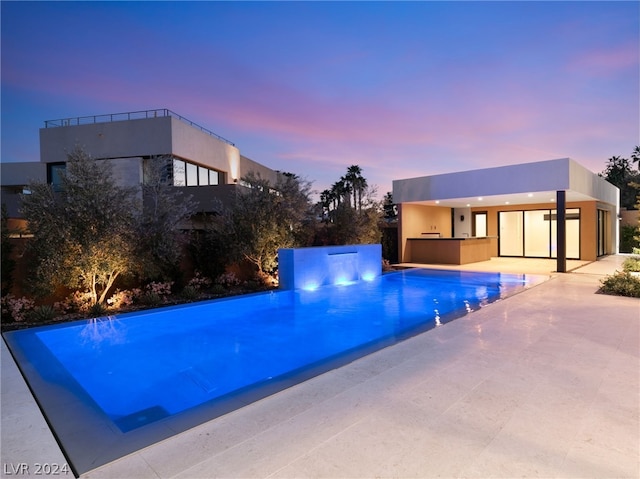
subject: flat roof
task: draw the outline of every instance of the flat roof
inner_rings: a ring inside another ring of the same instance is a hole
[[[555,201],[557,191],[566,191],[567,202],[586,201],[599,201],[614,205],[618,205],[619,189],[601,177],[569,158],[559,159],[451,173],[397,180],[393,180],[393,198],[396,203],[436,204],[449,207],[488,206],[496,206],[506,204],[529,204],[551,202]]]

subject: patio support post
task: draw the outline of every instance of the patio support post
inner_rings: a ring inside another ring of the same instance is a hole
[[[557,233],[557,272],[566,273],[566,191],[556,191],[556,209],[557,213],[556,217]]]

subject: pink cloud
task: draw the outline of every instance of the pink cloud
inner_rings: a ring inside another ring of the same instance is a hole
[[[606,49],[597,49],[583,53],[572,59],[568,66],[569,70],[575,73],[602,76],[614,76],[626,71],[633,69],[637,72],[640,60],[640,48],[638,44],[634,42],[630,42],[619,46]]]

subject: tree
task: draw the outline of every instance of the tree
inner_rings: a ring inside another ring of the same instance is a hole
[[[184,224],[195,212],[197,204],[191,195],[185,196],[182,189],[173,186],[172,177],[173,162],[171,158],[163,156],[146,160],[144,164],[144,182],[142,186],[143,204],[142,215],[137,223],[138,237],[138,253],[143,269],[143,274],[149,278],[174,278],[177,273],[187,239],[184,229]]]
[[[356,165],[352,165],[347,169],[347,173],[328,190],[323,191],[320,198],[320,208],[327,213],[322,216],[328,218],[323,227],[318,229],[316,236],[315,243],[320,245],[343,244],[362,244],[379,243],[381,239],[380,223],[382,216],[382,204],[374,198],[377,191],[375,187],[369,187],[367,181],[362,175],[362,169]],[[353,206],[350,204],[353,197]]]
[[[276,184],[272,185],[258,174],[250,173],[241,180],[250,187],[246,192],[239,194],[237,200],[230,210],[224,213],[226,221],[225,226],[229,236],[228,244],[231,248],[231,257],[237,261],[246,260],[257,268],[258,275],[271,274],[277,269],[277,249],[298,246],[306,236],[305,227],[309,218],[308,212],[310,208],[309,198],[310,192],[310,183],[291,173],[281,173]]]
[[[634,149],[633,153],[631,155],[631,159],[633,163],[637,163],[637,169],[640,170],[640,146],[636,146]]]
[[[606,168],[601,175],[611,183],[620,188],[621,206],[628,209],[634,209],[638,192],[637,188],[632,184],[640,182],[640,173],[632,170],[629,159],[623,158],[619,156],[613,156],[607,162]]]
[[[387,192],[384,198],[383,203],[384,219],[389,222],[396,221],[397,219],[397,207],[393,200],[392,192]]]
[[[32,266],[35,292],[48,293],[58,286],[89,289],[93,303],[103,303],[119,275],[130,273],[137,263],[135,256],[137,238],[135,224],[136,214],[139,209],[133,189],[120,187],[114,182],[109,162],[92,160],[82,149],[77,148],[69,154],[65,172],[61,179],[61,191],[54,191],[52,185],[36,182],[28,187],[32,194],[23,195],[23,211],[30,231],[34,236],[28,245],[36,262]]]
[[[350,186],[354,194],[353,203],[354,208],[358,207],[358,211],[362,211],[362,195],[365,190],[367,186],[367,181],[362,175],[362,169],[357,165],[352,165],[348,167],[346,176],[344,177],[346,181]]]
[[[0,241],[1,251],[1,293],[3,296],[9,293],[13,285],[13,272],[15,268],[15,261],[12,256],[14,246],[11,242],[8,226],[8,216],[6,206],[3,202],[1,209],[1,220],[0,227],[1,237]]]

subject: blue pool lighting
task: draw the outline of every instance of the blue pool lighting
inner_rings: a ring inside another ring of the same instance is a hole
[[[308,282],[304,288],[256,294],[10,332],[3,334],[13,355],[75,472],[82,473],[262,398],[459,317],[548,278],[539,276],[412,269],[374,276],[363,273],[360,282],[344,276],[345,284],[338,286]]]

